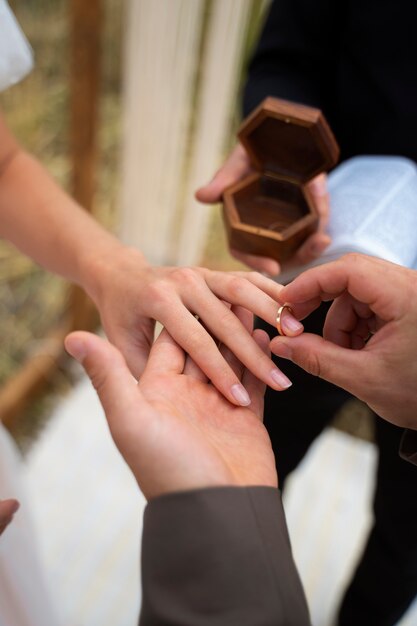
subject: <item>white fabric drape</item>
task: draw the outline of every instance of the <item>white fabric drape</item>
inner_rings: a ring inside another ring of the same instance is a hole
[[[33,64],[32,51],[14,16],[5,0],[0,0],[0,91],[1,91],[18,82],[31,70]]]
[[[209,4],[202,0],[129,0],[127,10],[127,37],[125,49],[125,79],[121,234],[124,241],[141,249],[152,263],[191,264],[198,262],[206,232],[209,210],[193,201],[194,189],[211,176],[221,159],[234,105],[241,55],[252,0],[215,0]]]
[[[13,497],[20,500],[21,506],[12,523],[0,538],[0,626],[59,626],[60,622],[53,607],[53,601],[46,584],[43,572],[43,567],[38,555],[36,534],[32,524],[24,480],[22,476],[22,461],[12,439],[0,424],[0,499]]]

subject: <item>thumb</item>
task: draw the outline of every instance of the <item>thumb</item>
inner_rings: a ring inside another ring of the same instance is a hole
[[[242,145],[238,144],[223,165],[214,176],[211,181],[196,191],[196,199],[203,203],[212,203],[220,201],[225,189],[236,183],[251,172],[250,160]]]
[[[281,269],[280,264],[276,260],[266,257],[258,256],[245,253],[239,251],[235,249],[230,249],[230,252],[233,257],[241,263],[253,269],[258,272],[262,273],[266,273],[269,277],[275,277],[279,274]]]
[[[316,335],[306,333],[292,338],[281,336],[274,338],[271,343],[271,349],[272,353],[282,358],[290,360],[311,374],[339,386],[360,398],[363,389],[368,386],[369,378],[369,373],[373,371],[372,356],[364,350],[354,350],[341,347]]]
[[[96,390],[110,426],[114,420],[123,420],[132,410],[133,405],[137,405],[140,397],[140,393],[135,380],[132,376],[120,352],[108,342],[95,335],[85,332],[73,332],[65,338],[65,347],[69,354],[81,363]]]

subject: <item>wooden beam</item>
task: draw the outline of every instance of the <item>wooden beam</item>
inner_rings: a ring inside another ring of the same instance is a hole
[[[9,428],[33,395],[40,391],[49,381],[52,373],[63,353],[63,342],[65,337],[71,329],[71,319],[69,317],[39,342],[39,349],[20,368],[0,389],[0,420]]]
[[[76,201],[89,212],[93,212],[95,190],[96,188],[97,146],[101,66],[101,38],[103,18],[102,0],[71,0],[70,5],[71,35],[70,84],[70,145],[72,168],[71,191]],[[96,318],[94,308],[83,291],[75,286],[71,288],[70,305],[74,328],[89,328]]]

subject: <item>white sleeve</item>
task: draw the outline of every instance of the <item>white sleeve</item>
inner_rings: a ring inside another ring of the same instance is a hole
[[[33,55],[32,50],[7,3],[6,0],[0,0],[0,92],[18,82],[32,69],[33,63]]]

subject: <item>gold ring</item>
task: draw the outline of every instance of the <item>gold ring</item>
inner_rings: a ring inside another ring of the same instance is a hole
[[[278,332],[281,336],[285,336],[285,334],[282,329],[281,324],[281,319],[284,309],[288,310],[289,313],[293,314],[293,310],[289,304],[287,303],[286,303],[279,307],[279,308],[277,312],[276,321],[276,325]]]

